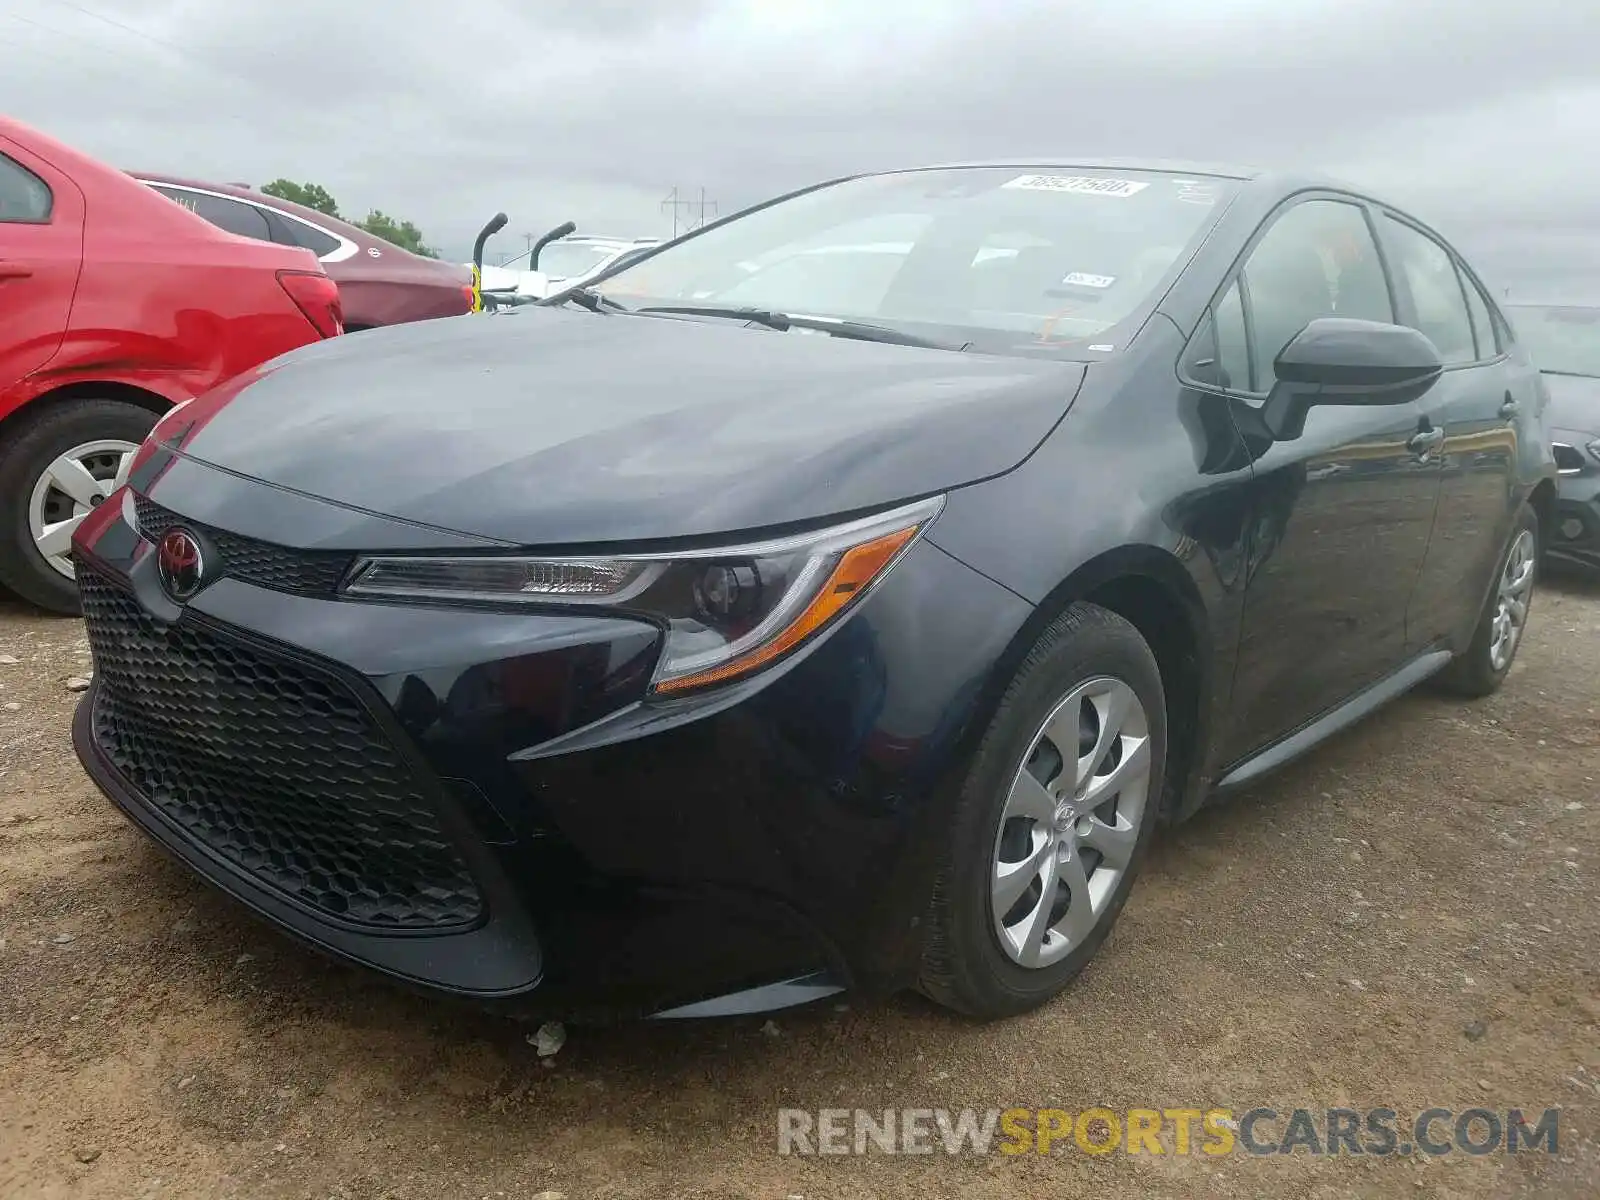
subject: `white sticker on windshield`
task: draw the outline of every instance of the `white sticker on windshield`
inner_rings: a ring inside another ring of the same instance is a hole
[[[1217,195],[1215,186],[1191,180],[1173,180],[1178,189],[1177,199],[1183,202],[1211,206],[1216,203]]]
[[[1062,284],[1097,289],[1104,289],[1109,288],[1116,282],[1116,277],[1079,272],[1071,272],[1062,279]]]
[[[1090,195],[1101,195],[1125,198],[1134,195],[1148,187],[1148,183],[1123,179],[1095,177],[1038,175],[1022,175],[999,186],[1003,188],[1048,191],[1062,193]]]

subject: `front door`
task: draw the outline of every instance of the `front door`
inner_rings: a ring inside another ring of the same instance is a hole
[[[6,138],[0,137],[0,399],[16,384],[47,364],[58,351],[66,332],[82,258],[82,197],[71,182]]]
[[[1272,219],[1248,255],[1238,280],[1239,333],[1248,349],[1230,357],[1248,364],[1250,398],[1241,397],[1235,408],[1241,435],[1254,442],[1255,519],[1234,688],[1232,730],[1223,740],[1223,762],[1231,764],[1280,739],[1400,666],[1407,656],[1405,611],[1427,550],[1440,481],[1439,458],[1422,405],[1316,406],[1309,413],[1302,436],[1288,441],[1263,440],[1249,419],[1275,381],[1272,365],[1280,349],[1313,319],[1330,315],[1393,322],[1393,300],[1364,206],[1344,198],[1318,197],[1295,202]],[[1234,306],[1231,290],[1218,315]]]
[[[1407,614],[1408,644],[1414,652],[1442,643],[1458,650],[1475,625],[1511,527],[1516,497],[1518,408],[1533,406],[1538,377],[1531,366],[1519,367],[1505,356],[1505,343],[1478,284],[1439,239],[1404,219],[1384,213],[1376,222],[1396,286],[1401,322],[1420,330],[1433,341],[1447,370],[1420,401],[1430,421],[1444,431],[1441,459],[1442,484],[1431,543]]]

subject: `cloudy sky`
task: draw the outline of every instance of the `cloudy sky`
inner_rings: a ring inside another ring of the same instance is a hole
[[[1373,188],[1436,224],[1513,295],[1600,289],[1600,81],[1593,68],[1597,0],[1520,0],[1517,4],[1422,0],[381,0],[0,0],[0,109],[120,165],[258,185],[279,175],[322,183],[357,216],[374,206],[414,222],[453,259],[466,257],[474,231],[498,208],[512,216],[500,250],[569,217],[583,230],[637,236],[672,232],[666,194],[712,198],[723,213],[799,184],[854,170],[1027,154],[1152,155],[1318,168]]]

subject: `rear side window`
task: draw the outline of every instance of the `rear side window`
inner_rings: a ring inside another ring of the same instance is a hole
[[[338,239],[286,214],[279,213],[284,226],[294,240],[294,244],[310,250],[320,258],[337,250],[341,244]]]
[[[1473,281],[1462,271],[1462,281],[1465,291],[1477,346],[1477,356],[1480,361],[1495,358],[1502,348],[1496,323],[1491,316],[1486,299]]]
[[[0,153],[0,223],[45,223],[49,221],[53,207],[53,196],[48,186],[37,176],[11,158]]]
[[[245,202],[179,188],[157,187],[157,191],[194,212],[212,224],[228,232],[262,241],[272,241],[271,231],[265,216],[257,207]]]
[[[1383,219],[1385,243],[1392,247],[1395,264],[1411,295],[1416,314],[1416,328],[1431,339],[1445,364],[1472,362],[1478,357],[1474,340],[1473,326],[1461,280],[1452,257],[1444,247],[1417,229],[1385,215]]]

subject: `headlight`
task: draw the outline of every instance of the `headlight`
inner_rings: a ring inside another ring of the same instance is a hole
[[[342,590],[353,596],[474,603],[555,606],[597,606],[649,616],[668,631],[652,688],[658,693],[677,693],[738,678],[773,663],[840,618],[881,580],[944,506],[941,496],[881,514],[817,531],[750,544],[671,553],[594,558],[543,558],[484,556],[425,557],[401,556],[365,557],[359,562]]]

